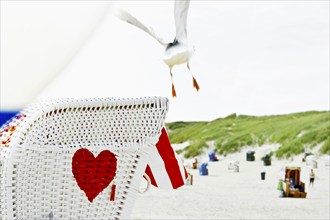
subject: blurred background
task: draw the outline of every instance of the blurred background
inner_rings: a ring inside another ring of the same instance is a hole
[[[329,1],[191,1],[188,17],[188,38],[195,46],[196,50],[191,62],[191,68],[202,89],[197,93],[193,88],[190,74],[185,65],[173,67],[174,80],[178,98],[171,98],[171,84],[168,66],[163,63],[162,58],[164,48],[155,40],[140,30],[115,18],[112,14],[115,7],[122,7],[148,25],[152,26],[158,34],[168,41],[173,41],[175,33],[172,1],[6,1],[1,1],[1,85],[0,116],[2,122],[30,103],[39,100],[67,97],[75,98],[96,97],[118,97],[122,98],[152,96],[162,96],[170,98],[170,109],[166,122],[181,121],[204,121],[226,116],[232,113],[252,115],[262,115],[283,114],[314,110],[329,110]]]

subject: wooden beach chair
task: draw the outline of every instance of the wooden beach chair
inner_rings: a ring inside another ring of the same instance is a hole
[[[165,117],[168,109],[168,100],[164,98],[157,98],[129,99],[89,99],[79,100],[67,99],[35,104],[25,109],[10,122],[1,128],[0,135],[0,219],[125,219],[129,218],[149,158],[148,153],[151,148],[155,147],[164,124]]]
[[[285,197],[304,198],[306,198],[307,194],[307,192],[305,192],[305,183],[301,181],[300,180],[300,171],[301,171],[300,167],[285,167],[285,174],[284,178],[285,190]],[[295,182],[293,187],[290,181],[291,181]],[[298,187],[300,188],[294,188],[294,186],[300,186]]]

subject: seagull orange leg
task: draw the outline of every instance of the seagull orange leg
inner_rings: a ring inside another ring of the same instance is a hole
[[[173,98],[176,97],[176,93],[174,85],[173,80],[172,68],[170,66],[170,73],[172,85],[172,96]]]
[[[200,88],[195,78],[193,76],[193,86],[198,92]]]
[[[172,83],[172,97],[175,98],[176,97],[176,93],[174,85]]]
[[[198,92],[200,88],[197,82],[197,80],[196,80],[191,72],[191,71],[188,61],[187,63],[187,67],[189,70],[193,79],[193,86]]]

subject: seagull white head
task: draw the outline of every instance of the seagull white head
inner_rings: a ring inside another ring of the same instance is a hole
[[[174,6],[174,14],[176,29],[176,35],[173,42],[164,42],[163,39],[157,36],[152,28],[146,26],[126,11],[119,8],[115,10],[115,15],[122,20],[141,29],[157,40],[159,43],[165,47],[165,51],[163,61],[169,66],[172,85],[172,96],[176,98],[176,91],[174,86],[173,79],[172,68],[176,65],[178,65],[186,63],[189,70],[191,74],[193,81],[193,86],[198,92],[199,86],[195,78],[191,72],[189,64],[189,61],[193,54],[196,49],[188,42],[187,33],[187,17],[189,8],[190,0],[176,0]]]

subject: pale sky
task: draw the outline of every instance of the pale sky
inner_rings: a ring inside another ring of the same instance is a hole
[[[190,121],[213,120],[233,113],[253,115],[263,115],[280,114],[313,110],[329,110],[329,1],[191,1],[188,17],[188,39],[195,45],[196,51],[190,63],[193,72],[201,87],[198,93],[193,88],[190,74],[185,65],[173,67],[174,80],[178,98],[171,98],[171,84],[169,70],[162,60],[163,48],[158,42],[142,31],[113,17],[109,10],[104,10],[109,5],[97,5],[91,16],[95,20],[81,21],[89,25],[90,35],[79,32],[86,40],[80,44],[73,38],[77,52],[72,54],[73,59],[69,62],[59,61],[61,57],[53,56],[52,60],[63,69],[57,71],[53,81],[36,93],[31,100],[64,97],[128,97],[161,96],[168,97],[170,101],[170,109],[166,121]],[[146,24],[152,26],[159,35],[170,41],[174,39],[175,32],[172,1],[129,1],[117,3]],[[16,107],[20,104],[1,101],[1,109],[7,109],[6,105]],[[3,80],[9,69],[1,68],[1,85],[8,82]],[[49,44],[61,45],[55,38],[50,40]],[[1,89],[1,98],[8,97],[7,92]],[[62,2],[60,7],[67,8],[66,4]],[[2,66],[6,60],[2,57]],[[7,47],[8,52],[12,47]]]

